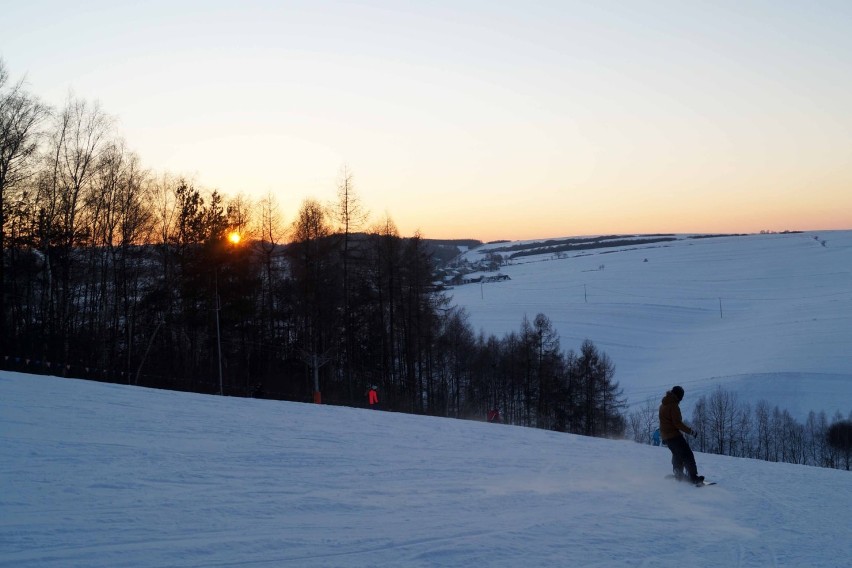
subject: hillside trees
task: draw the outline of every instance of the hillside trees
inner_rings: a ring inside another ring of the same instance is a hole
[[[97,104],[71,96],[49,122],[46,108],[18,88],[6,89],[8,75],[0,66],[0,104],[2,108],[3,269],[2,320],[4,325],[3,362],[21,370],[181,390],[309,401],[313,392],[322,390],[325,403],[360,405],[366,385],[377,384],[385,409],[476,419],[499,407],[507,422],[569,432],[617,435],[618,394],[611,362],[588,341],[579,354],[563,352],[552,322],[542,313],[503,338],[473,333],[464,310],[454,308],[436,285],[435,262],[423,236],[403,237],[389,215],[363,230],[366,214],[354,190],[352,174],[345,168],[338,186],[338,204],[327,208],[314,198],[304,200],[288,230],[271,195],[256,204],[242,195],[233,198],[198,186],[190,178],[150,172],[113,130],[114,122]],[[244,235],[240,242],[226,239],[231,230]]]
[[[363,264],[367,270],[361,274],[366,278],[366,297],[372,306],[369,328],[375,341],[379,360],[377,384],[384,386],[387,397],[405,411],[425,411],[432,402],[442,406],[440,401],[445,395],[456,401],[455,408],[459,412],[461,401],[461,384],[452,384],[446,393],[422,392],[435,384],[426,375],[433,372],[434,354],[429,347],[437,338],[437,313],[446,302],[432,291],[431,286],[435,278],[433,262],[419,234],[403,240],[393,220],[386,215],[368,231]]]
[[[510,332],[502,338],[481,336],[477,339],[471,332],[465,311],[453,309],[448,313],[447,320],[453,324],[441,332],[447,344],[453,345],[451,362],[456,388],[450,390],[456,398],[450,400],[463,416],[483,416],[488,408],[499,408],[507,423],[593,436],[616,437],[623,435],[626,423],[623,414],[625,401],[618,384],[614,379],[614,366],[606,354],[599,351],[592,341],[586,340],[578,352],[561,350],[559,337],[548,317],[540,312],[531,323],[527,317],[523,319],[518,332]]]

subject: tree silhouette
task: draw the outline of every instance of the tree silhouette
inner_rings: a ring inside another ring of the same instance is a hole
[[[833,424],[829,429],[827,434],[828,442],[833,448],[837,449],[843,459],[846,470],[850,470],[850,462],[852,462],[852,421],[841,421]]]

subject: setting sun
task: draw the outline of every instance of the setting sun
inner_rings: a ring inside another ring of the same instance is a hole
[[[109,136],[119,137],[153,175],[192,179],[197,189],[229,198],[241,193],[247,202],[272,198],[282,217],[293,218],[305,197],[336,204],[340,169],[353,172],[353,187],[371,218],[360,229],[367,229],[386,213],[402,235],[440,239],[517,240],[598,234],[708,233],[848,229],[852,218],[852,176],[847,150],[852,142],[852,108],[846,100],[852,87],[852,2],[537,2],[532,8],[521,2],[267,2],[220,3],[199,15],[195,3],[154,1],[143,10],[131,2],[96,3],[111,7],[82,17],[73,2],[4,2],[4,26],[0,57],[8,72],[7,91],[24,76],[26,91],[60,110],[71,91],[82,101],[100,101],[96,111],[114,117]],[[54,33],[69,20],[75,23],[73,38]],[[231,228],[247,226],[236,218],[226,221]],[[241,244],[227,232],[228,247]],[[235,110],[234,101],[251,101]]]
[[[228,236],[228,240],[233,244],[239,244],[241,240],[241,236],[239,233],[235,232],[231,232]]]

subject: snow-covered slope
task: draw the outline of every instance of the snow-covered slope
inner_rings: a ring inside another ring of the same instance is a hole
[[[720,384],[750,403],[762,399],[786,409],[801,419],[811,410],[849,414],[852,404],[852,231],[835,232],[757,235],[695,239],[681,236],[673,242],[579,251],[557,259],[552,254],[520,258],[499,270],[510,280],[459,286],[450,291],[456,304],[468,309],[474,329],[499,336],[519,328],[525,314],[531,321],[540,311],[551,319],[562,340],[563,349],[576,349],[588,338],[611,357],[616,366],[616,377],[634,405],[657,399],[674,384],[684,385],[690,395],[706,394]],[[486,246],[464,254],[466,259],[475,260],[506,243]]]
[[[852,476],[849,472],[697,454],[700,470],[720,485],[699,489],[662,478],[670,469],[667,449],[516,427],[346,408],[207,396],[0,372],[0,567],[197,567],[201,566],[302,567],[632,566],[679,567],[848,566],[852,553]]]

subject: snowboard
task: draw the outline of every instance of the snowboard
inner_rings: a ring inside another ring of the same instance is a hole
[[[691,484],[697,487],[701,487],[715,485],[718,483],[714,482],[708,482],[706,480],[696,484]],[[669,474],[664,477],[667,479],[676,479],[675,475],[671,474]],[[683,480],[684,482],[689,483],[688,480]]]

